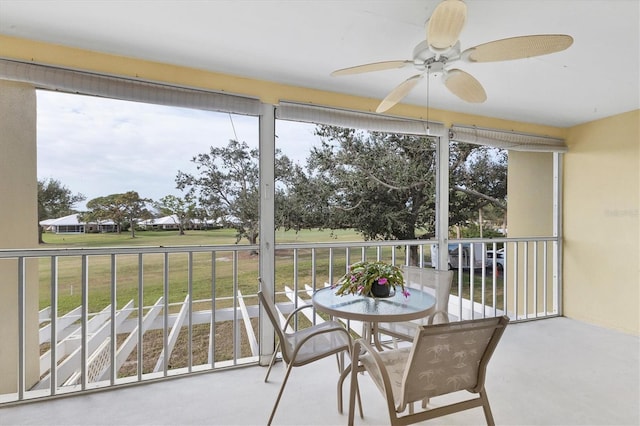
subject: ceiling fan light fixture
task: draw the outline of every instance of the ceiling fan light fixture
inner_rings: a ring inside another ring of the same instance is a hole
[[[334,71],[331,75],[337,76],[407,67],[413,67],[420,73],[409,78],[392,90],[378,106],[376,112],[381,113],[387,111],[403,99],[426,74],[428,83],[429,76],[441,73],[443,82],[449,91],[465,102],[482,103],[486,101],[487,96],[482,84],[467,72],[451,67],[456,62],[483,62],[502,61],[534,57],[562,51],[573,45],[573,39],[570,35],[556,34],[543,34],[515,37],[491,41],[461,51],[459,36],[466,22],[467,6],[463,0],[441,0],[435,8],[426,26],[426,38],[414,47],[412,60],[387,61],[365,64]],[[427,82],[427,122],[429,110],[429,86]]]
[[[444,85],[455,95],[466,102],[475,103],[483,103],[487,98],[485,90],[479,82],[471,75],[459,69],[453,69],[443,74]]]
[[[455,45],[463,28],[466,21],[466,4],[461,0],[445,0],[436,7],[428,23],[427,32],[427,38],[430,48],[435,52],[443,52]]]

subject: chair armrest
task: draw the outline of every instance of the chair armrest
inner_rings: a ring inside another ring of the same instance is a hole
[[[365,366],[360,365],[360,359],[361,355],[369,354],[374,361],[382,382],[383,389],[378,386],[380,391],[385,396],[390,412],[396,411],[392,385],[385,365],[377,350],[375,350],[365,339],[357,339],[353,345],[352,366],[356,366],[357,372],[366,369]],[[361,349],[364,349],[364,353],[361,354]],[[371,371],[370,374],[374,374]],[[374,380],[376,384],[378,383]]]
[[[286,317],[284,326],[282,327],[284,331],[289,325],[292,318],[293,319],[297,313],[304,309],[309,308],[313,308],[313,305],[304,305],[295,309]]]
[[[295,360],[298,353],[307,341],[319,335],[336,332],[345,334],[345,344],[348,352],[351,352],[353,347],[351,335],[348,332],[344,327],[338,325],[327,328],[321,330],[317,330],[309,334],[302,339],[297,342],[293,352],[292,359]]]

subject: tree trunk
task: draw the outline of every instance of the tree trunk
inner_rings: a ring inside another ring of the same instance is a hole
[[[419,251],[419,247],[417,246],[409,246],[409,261],[410,265],[408,266],[419,266],[420,264]]]

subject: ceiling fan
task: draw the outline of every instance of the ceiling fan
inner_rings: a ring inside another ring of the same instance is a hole
[[[480,82],[467,72],[451,66],[457,61],[470,62],[491,62],[527,58],[558,52],[567,49],[574,42],[570,35],[556,34],[545,34],[514,37],[492,41],[461,51],[459,37],[466,20],[466,5],[463,0],[444,0],[436,7],[427,24],[426,38],[413,49],[413,59],[377,62],[336,70],[330,75],[340,76],[407,67],[412,66],[421,72],[409,78],[393,89],[379,105],[375,111],[379,113],[386,111],[402,100],[417,84],[425,75],[441,73],[443,81],[448,90],[466,102],[481,103],[487,99],[486,93]]]

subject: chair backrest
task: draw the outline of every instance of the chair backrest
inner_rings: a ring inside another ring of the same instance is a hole
[[[413,346],[404,372],[401,401],[402,405],[432,397],[462,390],[478,392],[484,388],[486,367],[509,321],[508,316],[496,317],[419,327],[413,342]]]
[[[291,348],[282,328],[275,303],[270,299],[265,296],[262,290],[257,292],[260,302],[264,308],[274,328],[280,343],[282,356],[285,362],[290,363],[290,358]]]
[[[403,266],[402,268],[406,284],[410,287],[419,288],[434,295],[436,302],[435,310],[446,314],[448,311],[449,298],[453,277],[453,271],[439,270],[428,267],[424,268],[413,266]]]

